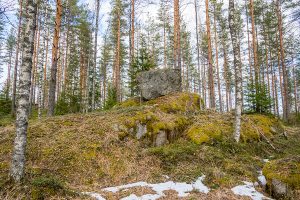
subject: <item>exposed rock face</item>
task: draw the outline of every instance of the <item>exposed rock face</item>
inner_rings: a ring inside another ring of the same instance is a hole
[[[272,182],[272,186],[273,196],[277,198],[285,198],[283,197],[287,196],[288,192],[287,189],[287,185],[284,183],[276,179],[273,179]]]
[[[137,79],[138,83],[141,93],[142,97],[146,100],[149,100],[172,93],[181,91],[181,78],[180,73],[178,70],[170,69],[159,69],[157,70],[151,70],[146,72],[142,72],[138,74]]]
[[[137,125],[136,137],[137,139],[141,139],[143,137],[147,134],[147,126],[139,123]]]

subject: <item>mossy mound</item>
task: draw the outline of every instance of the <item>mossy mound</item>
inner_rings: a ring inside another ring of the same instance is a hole
[[[271,185],[271,181],[274,179],[278,180],[288,185],[288,187],[300,190],[300,156],[291,156],[293,157],[289,157],[271,161],[267,163],[266,164],[263,169],[263,174],[265,175],[269,185]]]
[[[229,114],[228,114],[220,115],[222,114],[211,112],[213,113],[208,113],[196,116],[194,120],[195,121],[187,131],[187,135],[191,140],[197,144],[208,143],[208,142],[219,141],[225,136],[227,136],[231,134],[233,130],[232,122],[231,118],[233,117]]]
[[[230,113],[226,113],[222,114],[214,112],[205,112],[195,117],[194,122],[186,132],[187,137],[193,141],[198,144],[206,143],[210,142],[219,141],[225,138],[226,139],[233,137],[234,131],[234,115]],[[275,134],[282,132],[282,126],[279,120],[271,116],[264,115],[258,114],[252,114],[250,115],[242,115],[241,136],[241,140],[244,142],[260,141],[262,138],[262,134],[267,138],[273,138]]]
[[[118,108],[126,108],[130,107],[139,106],[141,105],[141,99],[137,97],[133,98],[131,98],[121,103],[116,106]]]
[[[282,127],[281,123],[278,119],[273,116],[268,115],[256,114],[252,114],[248,115],[243,115],[242,119],[241,136],[241,140],[245,142],[256,140],[260,140],[261,138],[261,134],[268,138],[273,138],[274,134],[282,132]]]
[[[157,99],[148,102],[149,105],[157,105],[158,108],[162,111],[168,113],[183,113],[187,114],[190,113],[194,113],[197,111],[199,111],[201,106],[203,107],[203,102],[200,97],[199,95],[192,93],[175,93],[174,95],[161,97]]]

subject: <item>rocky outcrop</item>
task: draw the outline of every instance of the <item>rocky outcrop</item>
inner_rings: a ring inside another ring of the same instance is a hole
[[[139,73],[137,77],[138,85],[143,99],[148,100],[154,99],[158,97],[181,91],[181,76],[179,71],[178,70],[170,69],[157,69]]]
[[[292,156],[276,160],[271,161],[266,163],[263,169],[263,175],[265,175],[267,182],[267,191],[271,192],[272,196],[278,199],[299,199],[300,183],[300,156]]]

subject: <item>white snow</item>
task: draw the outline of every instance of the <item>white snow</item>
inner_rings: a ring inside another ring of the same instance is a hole
[[[81,194],[86,195],[87,195],[96,199],[97,200],[107,200],[104,198],[99,194],[94,192],[84,192]]]
[[[230,190],[232,190],[234,194],[242,196],[248,196],[253,200],[258,200],[271,199],[265,196],[261,193],[257,191],[256,190],[253,184],[254,183],[244,181],[244,184],[246,185],[240,185],[235,187]]]
[[[263,159],[264,164],[265,163],[269,162],[269,159]]]
[[[139,182],[118,186],[114,187],[110,187],[102,189],[102,191],[111,192],[115,193],[120,191],[123,190],[136,187],[148,187],[152,189],[157,194],[146,194],[142,196],[139,197],[134,194],[132,194],[129,196],[122,199],[123,200],[155,200],[161,197],[165,196],[164,191],[170,190],[174,190],[178,193],[178,197],[184,197],[188,196],[190,191],[196,190],[200,192],[208,194],[207,193],[211,190],[201,182],[204,180],[205,176],[204,175],[200,177],[195,181],[196,182],[190,184],[183,182],[176,182],[170,181],[162,183],[154,184],[150,184],[146,182]],[[94,193],[83,193],[89,195],[92,197],[94,197],[98,200],[105,200],[100,194]]]
[[[121,200],[155,200],[161,197],[161,195],[157,194],[147,194],[139,197],[134,194],[131,194],[130,196],[122,198]]]

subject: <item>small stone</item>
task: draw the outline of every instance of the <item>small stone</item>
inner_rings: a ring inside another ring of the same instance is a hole
[[[145,136],[147,132],[147,126],[143,124],[139,123],[137,125],[137,130],[136,137],[138,140]]]
[[[168,143],[167,137],[167,133],[164,131],[159,131],[159,132],[156,137],[155,145],[157,146],[161,146]]]

